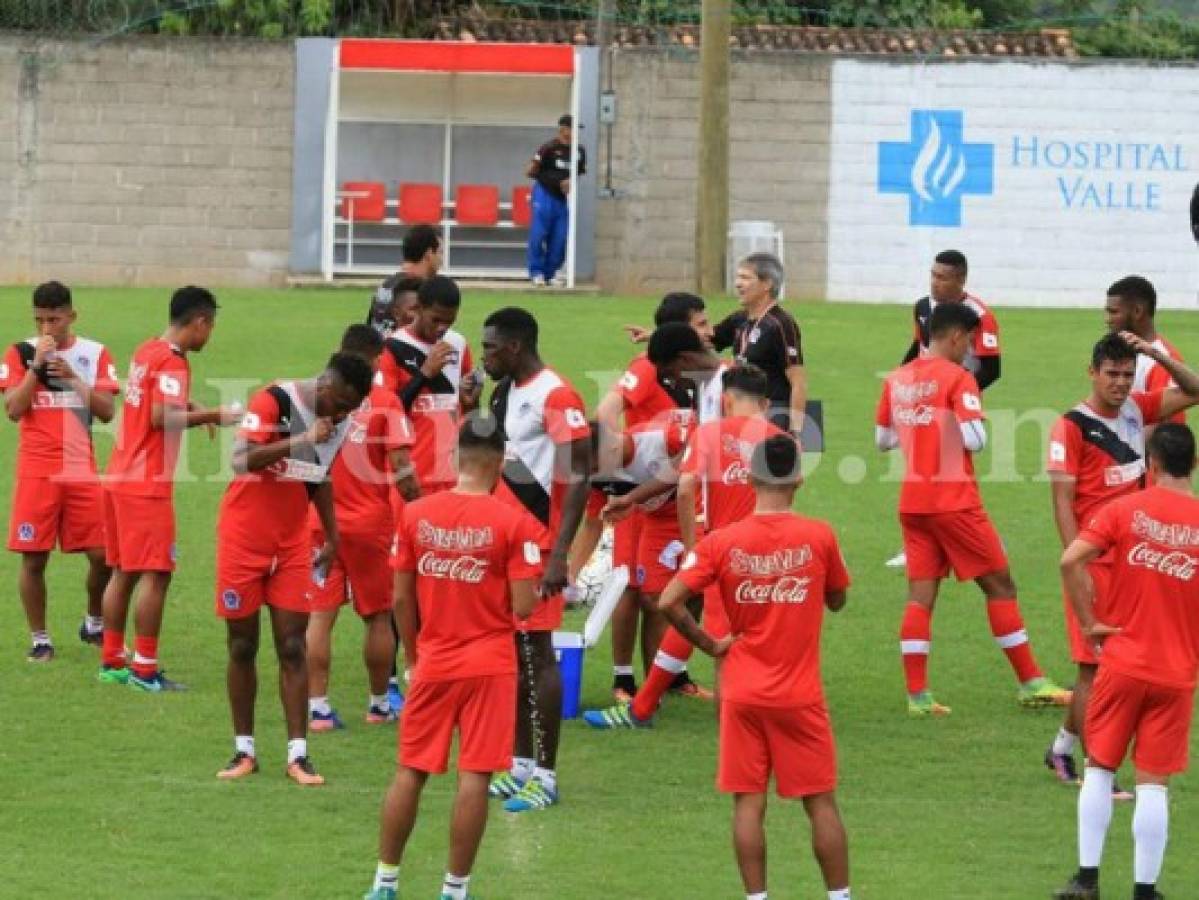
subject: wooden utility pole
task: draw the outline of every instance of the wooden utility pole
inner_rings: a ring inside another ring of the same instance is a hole
[[[724,272],[729,212],[729,101],[731,16],[730,0],[702,0],[700,116],[695,243],[696,247],[696,290],[703,297],[724,292]]]

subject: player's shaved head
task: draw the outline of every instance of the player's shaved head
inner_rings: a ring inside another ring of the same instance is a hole
[[[505,441],[497,419],[488,413],[476,413],[467,417],[459,430],[458,443],[460,452],[485,454],[502,457],[505,451]]]
[[[971,307],[963,303],[941,303],[936,306],[930,317],[929,327],[930,337],[935,338],[944,337],[955,331],[968,333],[975,330],[979,325],[980,321],[979,317]]]
[[[1156,427],[1148,440],[1146,451],[1151,462],[1157,470],[1175,478],[1189,478],[1194,470],[1196,449],[1194,434],[1186,425],[1175,423],[1165,423]]]
[[[35,308],[42,309],[59,309],[72,306],[72,296],[69,288],[60,282],[52,280],[39,285],[33,290],[32,303]]]
[[[383,338],[379,331],[369,325],[359,324],[353,324],[348,327],[342,337],[339,351],[356,355],[368,360],[373,360],[382,352],[384,345]]]
[[[800,464],[801,456],[798,444],[791,436],[781,434],[765,439],[756,445],[751,457],[750,470],[751,479],[756,489],[792,490],[802,479]]]
[[[752,364],[739,364],[724,371],[722,375],[722,387],[725,392],[736,393],[746,397],[765,400],[768,396],[768,378],[763,370]]]

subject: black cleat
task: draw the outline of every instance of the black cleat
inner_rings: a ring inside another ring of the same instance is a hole
[[[101,646],[103,641],[103,631],[98,631],[92,632],[87,629],[86,621],[79,626],[78,636],[81,642],[92,645]]]
[[[1044,758],[1044,765],[1051,770],[1056,778],[1063,783],[1077,786],[1081,782],[1075,767],[1075,762],[1072,754],[1055,754],[1051,746],[1046,752]]]
[[[1075,876],[1062,888],[1056,890],[1052,896],[1053,900],[1100,900],[1099,886],[1089,886],[1083,883]]]

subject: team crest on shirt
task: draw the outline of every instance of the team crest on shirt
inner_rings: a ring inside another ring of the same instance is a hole
[[[35,529],[32,523],[25,522],[20,524],[17,529],[18,539],[24,542],[28,542],[33,540],[35,536]]]
[[[240,609],[241,605],[241,597],[238,591],[231,589],[226,589],[221,595],[223,607],[228,611],[236,611]]]
[[[533,412],[533,405],[528,401],[522,403],[518,409],[517,414],[520,416],[527,416]]]

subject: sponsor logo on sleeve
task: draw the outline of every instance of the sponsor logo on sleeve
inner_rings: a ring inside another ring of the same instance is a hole
[[[163,374],[159,376],[158,384],[160,392],[164,395],[170,397],[180,397],[182,394],[182,385],[179,379],[167,374]]]
[[[964,408],[973,412],[980,412],[982,408],[981,401],[977,395],[970,393],[964,393],[962,396],[962,403]]]
[[[636,375],[631,372],[625,372],[620,378],[618,382],[619,386],[625,390],[632,391],[637,387],[639,381]]]
[[[565,410],[565,420],[568,426],[573,429],[582,429],[587,427],[587,423],[586,418],[582,411],[576,408],[569,408]]]
[[[541,561],[541,553],[540,549],[536,543],[531,541],[525,541],[523,544],[523,554],[525,562],[530,565],[539,565]]]
[[[1067,459],[1067,451],[1065,445],[1058,441],[1050,441],[1050,461],[1056,463],[1065,463]]]
[[[989,332],[984,332],[982,335],[982,343],[984,348],[991,349],[997,349],[999,345],[998,337],[996,334]]]

